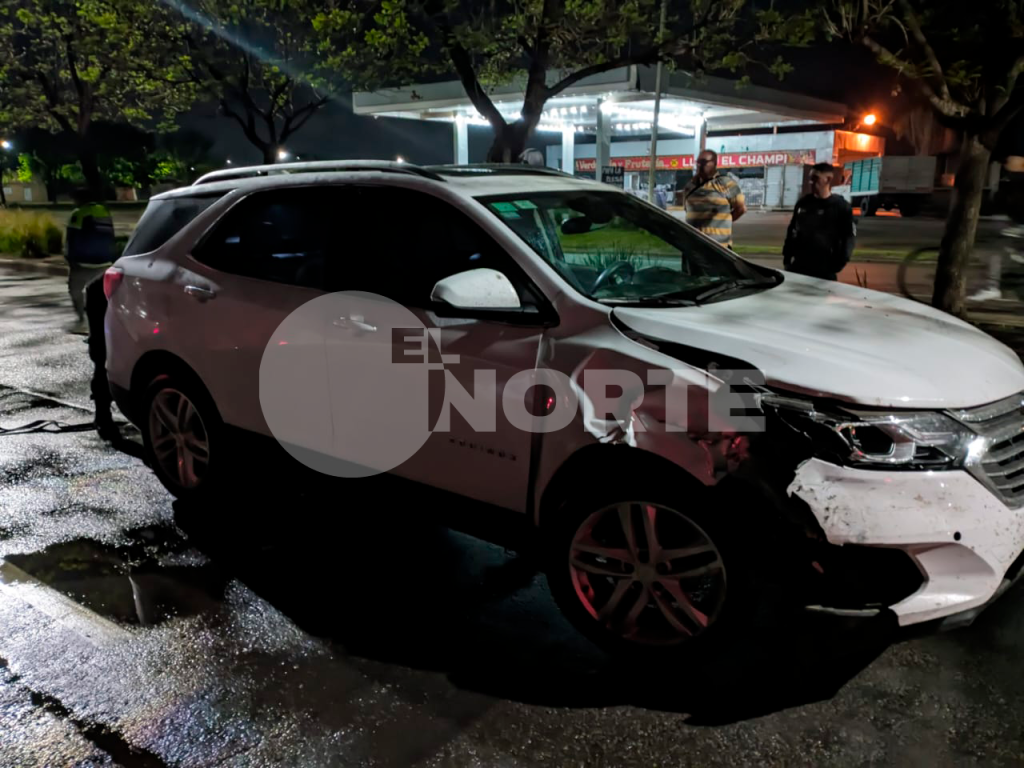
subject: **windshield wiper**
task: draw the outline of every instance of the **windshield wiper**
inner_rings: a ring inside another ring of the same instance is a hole
[[[619,297],[599,300],[604,303],[643,306],[696,306],[697,302],[693,299],[672,294],[670,295],[663,295],[636,297]]]
[[[730,291],[759,286],[775,286],[779,281],[771,279],[767,280],[756,278],[748,278],[746,279],[735,279],[726,281],[715,285],[699,293],[695,296],[690,297],[695,303],[700,304],[710,298]]]

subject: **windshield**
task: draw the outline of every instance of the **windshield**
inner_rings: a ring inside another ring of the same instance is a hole
[[[595,300],[610,304],[651,303],[701,303],[709,300],[720,301],[754,291],[764,290],[778,283],[777,273],[748,264],[710,241],[675,218],[624,193],[570,190],[566,191],[484,197],[479,199],[579,292]]]

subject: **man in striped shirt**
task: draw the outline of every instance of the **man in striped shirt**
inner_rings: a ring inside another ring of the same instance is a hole
[[[687,223],[726,247],[732,247],[732,223],[746,212],[744,196],[738,183],[732,176],[719,174],[717,170],[717,153],[712,150],[704,150],[697,158],[695,175],[682,191]]]

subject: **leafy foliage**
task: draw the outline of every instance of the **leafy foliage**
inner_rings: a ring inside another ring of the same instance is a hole
[[[182,80],[176,52],[168,40],[177,22],[173,16],[160,10],[160,4],[141,0],[16,0],[0,8],[0,56],[6,61],[0,73],[5,96],[0,121],[12,125],[32,123],[83,134],[94,120],[143,124],[169,120],[191,104],[194,88]]]
[[[33,175],[30,156],[24,153],[18,154],[17,167],[15,174],[15,178],[18,182],[29,183],[33,180]]]
[[[335,78],[331,77],[333,65],[312,55],[309,42],[313,32],[313,19],[320,5],[311,0],[199,0],[190,7],[180,6],[189,23],[184,38],[186,49],[182,62],[199,91],[216,99],[222,112],[237,122],[248,140],[262,152],[267,162],[273,162],[279,147],[327,103],[336,85]]]
[[[521,144],[537,125],[545,102],[585,78],[629,65],[647,65],[662,61],[697,73],[725,69],[737,72],[755,62],[757,46],[768,41],[804,45],[813,37],[814,21],[810,13],[787,15],[771,10],[759,12],[747,6],[745,0],[678,0],[668,3],[663,33],[660,24],[661,0],[493,0],[485,5],[464,0],[327,0],[313,19],[321,57],[358,87],[371,90],[390,85],[402,85],[456,72],[478,112],[493,125],[500,143]],[[524,83],[524,103],[521,120],[509,125],[499,113],[487,93],[492,87],[513,82]],[[769,66],[780,77],[789,70],[781,60]]]
[[[191,105],[196,88],[184,78],[179,57],[172,42],[179,19],[151,0],[9,0],[0,7],[0,124],[12,126],[36,126],[77,136],[81,140],[83,165],[91,181],[98,182],[96,165],[86,154],[86,138],[93,123],[99,120],[140,125],[173,126],[173,117]]]

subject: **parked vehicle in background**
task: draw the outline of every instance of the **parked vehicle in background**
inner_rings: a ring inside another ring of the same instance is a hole
[[[285,471],[232,473],[260,436],[273,437],[261,395],[262,361],[311,351],[308,368],[290,369],[283,391],[297,449],[365,465],[366,450],[393,443],[394,433],[380,428],[404,402],[379,395],[395,370],[371,377],[350,356],[375,350],[391,362],[397,349],[386,309],[397,304],[430,334],[448,376],[482,402],[507,403],[483,429],[460,417],[431,432],[392,473],[417,484],[416,509],[446,509],[466,498],[478,519],[515,515],[533,525],[553,598],[577,628],[608,649],[645,660],[667,651],[730,648],[760,641],[755,617],[813,611],[911,623],[967,623],[1021,574],[1024,556],[1024,367],[1012,351],[969,324],[927,306],[863,288],[781,272],[746,261],[666,212],[610,186],[539,168],[339,162],[266,166],[214,174],[153,199],[124,255],[106,274],[108,375],[117,404],[143,433],[149,463],[168,490],[185,501],[239,487],[288,482]],[[316,315],[315,332],[284,337],[283,322],[315,299],[358,291],[356,308]],[[734,408],[718,424],[712,403],[730,379],[748,394],[764,428],[737,426]],[[617,396],[586,383],[607,373],[629,373]],[[385,516],[409,499],[385,498],[350,513]],[[569,384],[560,392],[532,381],[542,370]],[[564,427],[537,429],[552,414],[569,415]],[[684,383],[682,401],[668,396],[672,382]],[[227,503],[209,505],[210,515],[229,514]],[[313,417],[300,405],[315,399]]]
[[[880,208],[887,211],[898,209],[903,217],[917,216],[935,190],[936,158],[915,156],[884,156],[864,159],[844,164],[844,174],[849,181],[833,188],[833,193],[841,195],[855,207],[860,206],[861,216],[873,216]]]

